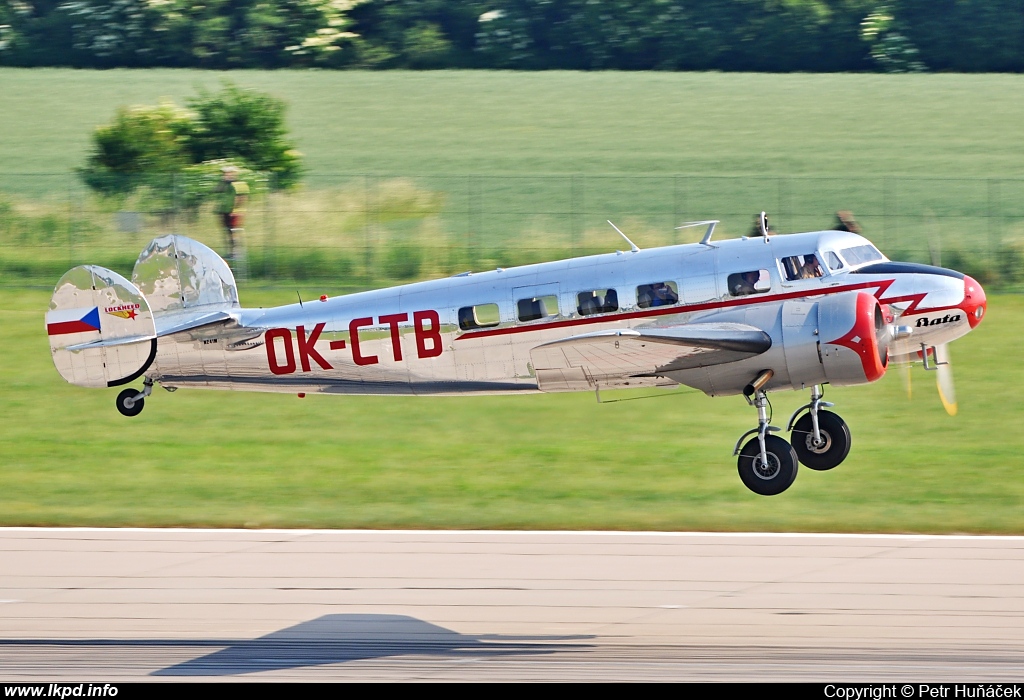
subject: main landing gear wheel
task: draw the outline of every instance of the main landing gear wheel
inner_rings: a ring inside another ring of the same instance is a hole
[[[764,439],[767,462],[762,461],[759,438],[755,437],[748,441],[739,453],[738,462],[738,473],[745,486],[755,493],[767,496],[779,494],[786,490],[796,478],[798,463],[797,455],[791,445],[781,437],[767,434]]]
[[[141,413],[144,407],[144,398],[143,393],[135,389],[129,388],[120,392],[116,399],[116,406],[118,411],[125,416],[132,417]]]
[[[793,426],[791,437],[793,446],[800,463],[813,470],[822,471],[832,469],[844,461],[851,449],[851,433],[845,421],[838,415],[829,411],[819,410],[817,413],[821,442],[815,445],[813,436],[813,423],[811,414],[807,413],[800,417]]]

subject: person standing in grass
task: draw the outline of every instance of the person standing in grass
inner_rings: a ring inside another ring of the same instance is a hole
[[[222,178],[217,188],[217,199],[216,212],[225,230],[229,252],[229,260],[233,262],[237,261],[237,253],[236,246],[243,227],[244,208],[249,192],[249,185],[238,178],[239,168],[232,166],[224,166],[222,170]]]

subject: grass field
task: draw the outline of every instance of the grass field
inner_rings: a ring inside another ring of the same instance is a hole
[[[0,436],[0,525],[165,525],[351,527],[572,528],[1024,533],[1021,418],[1024,371],[1016,360],[1018,329],[1024,322],[1024,297],[993,296],[985,324],[953,346],[961,413],[950,419],[941,408],[930,376],[917,367],[913,400],[906,399],[898,371],[874,385],[827,391],[853,430],[854,448],[846,463],[829,474],[802,469],[792,489],[775,498],[756,497],[741,486],[730,451],[738,435],[755,424],[755,413],[740,397],[713,399],[685,390],[642,393],[656,398],[597,404],[592,394],[473,398],[311,397],[180,390],[172,395],[158,389],[139,418],[125,419],[113,407],[114,390],[86,390],[64,384],[50,364],[42,318],[48,295],[42,290],[0,291],[0,317],[6,341],[5,361],[0,369],[0,411],[5,425]],[[246,305],[288,302],[292,290],[241,290]],[[777,425],[806,398],[802,393],[772,395]],[[636,393],[612,392],[604,400],[638,398]]]
[[[253,201],[246,225],[255,277],[337,279],[369,286],[405,279],[610,250],[620,243],[605,219],[617,221],[643,246],[682,242],[698,234],[672,230],[682,220],[722,218],[719,237],[744,234],[757,211],[767,209],[779,231],[811,230],[831,225],[836,209],[852,209],[873,241],[894,258],[929,260],[929,242],[969,265],[980,250],[988,267],[968,270],[991,285],[1008,276],[998,263],[1008,255],[1024,259],[1024,174],[1017,155],[1024,138],[1024,76],[440,72],[267,72],[0,70],[0,275],[39,283],[82,261],[124,267],[152,235],[177,230],[219,247],[222,236],[208,211],[193,219],[150,216],[139,235],[117,231],[115,209],[146,210],[145,201],[106,205],[86,196],[70,170],[84,161],[93,126],[109,121],[117,106],[173,98],[180,103],[202,86],[214,90],[224,78],[278,95],[289,103],[289,124],[310,168],[305,189],[297,194]]]
[[[50,363],[42,322],[50,287],[71,264],[95,261],[125,273],[149,237],[172,228],[219,246],[219,235],[206,212],[194,221],[148,219],[141,233],[118,232],[112,207],[84,197],[70,170],[83,162],[92,127],[109,120],[117,106],[184,98],[225,78],[287,99],[290,126],[310,169],[306,187],[298,194],[254,203],[247,222],[254,262],[295,285],[243,285],[242,300],[253,307],[336,293],[393,281],[622,246],[604,221],[613,218],[642,246],[688,239],[671,228],[682,219],[723,218],[722,236],[745,233],[755,212],[768,208],[781,231],[825,227],[836,209],[853,209],[874,241],[894,257],[928,259],[928,240],[968,265],[979,251],[991,261],[1024,241],[1024,119],[1024,75],[781,75],[616,73],[75,71],[0,69],[0,317],[7,346],[0,372],[0,524],[669,529],[1024,533],[1024,432],[1023,370],[1016,360],[1024,297],[992,294],[985,324],[952,347],[962,413],[948,418],[927,375],[918,368],[911,402],[896,371],[874,385],[828,390],[854,432],[854,452],[835,473],[802,472],[789,492],[769,500],[751,495],[739,482],[730,448],[755,421],[754,411],[739,398],[713,399],[686,390],[604,396],[630,400],[599,405],[587,394],[499,398],[338,398],[158,390],[138,419],[123,419],[112,406],[115,393],[65,385]],[[802,394],[774,394],[777,425],[806,399]]]
[[[357,72],[291,71],[221,73],[184,70],[102,71],[1,69],[0,74],[0,172],[64,173],[83,162],[93,126],[110,121],[117,105],[154,103],[163,96],[182,102],[200,86],[216,89],[223,78],[277,95],[289,103],[288,122],[310,168],[310,185],[322,186],[349,172],[418,175],[457,174],[554,174],[559,173],[814,176],[1022,177],[1019,150],[1024,134],[1024,75],[852,75],[675,73]]]
[[[116,209],[146,211],[145,200],[106,204],[86,195],[70,170],[83,162],[93,126],[108,121],[117,106],[171,98],[181,102],[201,86],[213,89],[225,78],[281,96],[291,105],[289,122],[309,168],[307,186],[296,194],[254,199],[246,224],[251,274],[258,279],[316,279],[345,289],[611,250],[620,243],[605,221],[612,218],[643,247],[688,241],[699,232],[673,230],[680,221],[720,218],[719,237],[745,234],[755,213],[766,208],[780,232],[829,227],[837,209],[852,209],[874,242],[893,258],[929,261],[934,247],[991,287],[1017,288],[1024,277],[1024,181],[1014,146],[1024,138],[1022,76],[661,74],[653,73],[308,72],[94,71],[0,69],[0,75],[0,271],[8,284],[46,283],[74,264],[90,262],[124,270],[150,237],[173,229],[220,248],[223,238],[209,211],[194,217],[148,215],[142,232],[127,235],[116,226]]]

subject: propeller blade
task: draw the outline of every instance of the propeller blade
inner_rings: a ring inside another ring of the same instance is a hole
[[[958,409],[949,351],[947,344],[940,344],[935,346],[935,359],[937,367],[937,385],[940,398],[947,413],[952,416],[957,415]]]
[[[903,363],[898,363],[899,370],[903,381],[904,387],[908,400],[912,399],[912,365],[908,362]]]

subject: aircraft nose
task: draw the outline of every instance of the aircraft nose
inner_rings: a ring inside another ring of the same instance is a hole
[[[967,315],[968,320],[972,329],[976,327],[981,321],[987,309],[987,301],[985,292],[981,285],[971,277],[965,275],[964,280],[964,298],[961,307]]]

